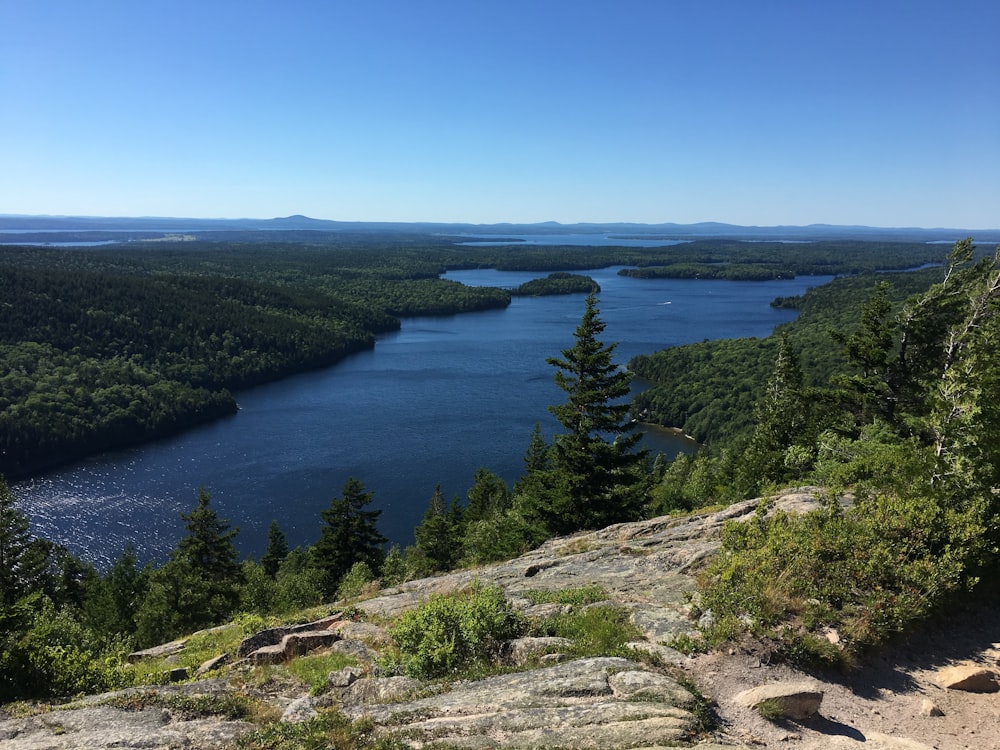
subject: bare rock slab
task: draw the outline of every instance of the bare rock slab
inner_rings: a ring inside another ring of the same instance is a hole
[[[764,702],[771,703],[779,707],[779,717],[797,720],[808,719],[818,714],[824,694],[816,682],[802,682],[784,683],[778,682],[757,687],[738,693],[733,699],[736,703],[757,710]]]
[[[575,660],[527,672],[499,675],[475,681],[453,683],[449,690],[415,700],[384,704],[370,703],[344,708],[353,718],[368,716],[378,725],[423,742],[432,742],[451,747],[482,748],[570,747],[583,748],[674,746],[690,740],[699,722],[690,709],[693,696],[669,676],[625,658],[599,657]],[[358,680],[350,690],[374,680]]]

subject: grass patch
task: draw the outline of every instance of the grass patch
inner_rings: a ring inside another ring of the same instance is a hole
[[[584,608],[568,613],[552,615],[538,620],[532,624],[532,635],[564,637],[573,641],[572,654],[581,657],[606,656],[620,656],[631,658],[633,654],[626,644],[642,637],[640,631],[631,623],[626,609],[616,605],[598,605]]]
[[[300,657],[289,662],[286,667],[291,674],[309,686],[311,695],[317,695],[326,691],[328,687],[328,676],[331,672],[339,670],[349,666],[355,666],[358,662],[353,658],[344,654],[332,653]]]
[[[313,718],[301,723],[274,722],[242,737],[237,742],[238,750],[362,750],[397,750],[407,746],[392,736],[376,736],[373,722],[369,719],[352,721],[337,711],[326,711]]]
[[[779,698],[770,698],[762,701],[754,707],[760,716],[769,721],[776,722],[784,716],[784,704]]]
[[[534,605],[553,603],[576,606],[581,606],[594,603],[608,601],[609,593],[601,586],[587,586],[578,588],[554,590],[530,590],[523,592],[523,596]]]
[[[140,711],[150,707],[165,707],[178,714],[186,720],[210,717],[220,717],[230,720],[249,720],[260,712],[255,700],[243,695],[233,693],[211,694],[160,693],[153,691],[144,691],[117,695],[104,700],[101,704],[127,711]]]

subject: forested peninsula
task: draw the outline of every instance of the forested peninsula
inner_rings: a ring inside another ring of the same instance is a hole
[[[917,243],[820,243],[804,255],[801,245],[701,241],[661,248],[501,247],[469,248],[435,237],[372,234],[316,237],[302,231],[297,242],[268,242],[263,231],[255,241],[157,241],[105,247],[64,249],[9,246],[0,248],[0,355],[7,366],[0,375],[0,473],[15,478],[89,455],[159,437],[237,411],[233,391],[309,369],[329,366],[350,353],[373,346],[376,334],[397,328],[401,317],[420,315],[446,315],[504,307],[513,295],[596,292],[594,280],[565,270],[623,264],[658,272],[673,268],[680,275],[694,263],[733,263],[762,269],[760,278],[799,273],[849,273],[878,264],[901,269],[939,259],[939,250]],[[439,278],[446,270],[479,267],[552,273],[512,291],[469,287]],[[676,415],[653,410],[654,417],[674,423]]]

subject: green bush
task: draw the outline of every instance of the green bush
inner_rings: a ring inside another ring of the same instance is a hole
[[[504,642],[520,635],[527,627],[524,618],[515,610],[498,587],[484,587],[477,583],[467,590],[431,598],[417,609],[406,613],[400,617],[389,631],[401,651],[403,666],[409,675],[420,678],[438,677],[453,673],[474,663],[489,663],[495,661]]]
[[[364,593],[366,589],[375,580],[375,576],[367,563],[360,561],[355,562],[339,583],[336,595],[336,600],[344,600],[356,598]]]

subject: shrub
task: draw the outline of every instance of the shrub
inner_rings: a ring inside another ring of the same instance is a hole
[[[370,590],[377,590],[377,584],[374,584],[375,576],[366,562],[355,562],[348,572],[344,575],[339,584],[336,595],[336,600],[344,600],[356,598]]]
[[[403,614],[389,632],[401,651],[403,667],[413,677],[424,678],[444,676],[474,663],[487,663],[495,661],[504,642],[520,635],[525,629],[525,619],[515,611],[499,587],[484,587],[477,583],[467,590],[431,598],[417,609]]]

